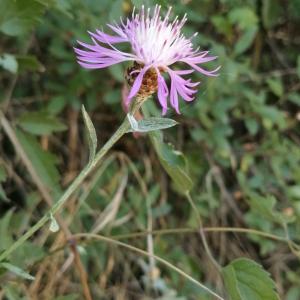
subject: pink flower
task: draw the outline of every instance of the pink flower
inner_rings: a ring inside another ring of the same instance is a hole
[[[120,24],[111,25],[111,24],[106,25],[114,32],[114,35],[109,35],[97,29],[95,33],[89,32],[93,44],[89,44],[78,41],[78,44],[84,48],[74,48],[77,55],[78,63],[83,67],[89,69],[94,69],[105,68],[115,64],[127,61],[132,61],[141,67],[134,71],[134,80],[127,98],[127,105],[145,86],[147,74],[151,73],[153,78],[153,71],[155,74],[155,91],[157,90],[158,99],[164,114],[166,113],[168,105],[168,97],[172,107],[179,113],[178,93],[185,101],[192,101],[197,91],[195,88],[199,83],[183,77],[197,71],[207,76],[218,76],[217,72],[219,67],[212,71],[205,70],[199,65],[213,60],[217,57],[208,55],[208,51],[199,51],[199,48],[193,49],[192,39],[196,34],[189,38],[187,38],[180,32],[187,19],[185,15],[181,21],[177,17],[171,22],[169,18],[172,9],[170,7],[163,20],[160,16],[160,6],[156,5],[152,13],[150,9],[145,10],[143,6],[138,14],[133,11],[131,19],[127,18],[126,23],[121,20]],[[130,43],[132,51],[129,53],[119,50],[115,45],[121,43]],[[173,70],[169,67],[177,62],[181,62],[186,64],[190,67],[185,70]],[[162,73],[168,73],[171,81],[170,90],[168,87]]]

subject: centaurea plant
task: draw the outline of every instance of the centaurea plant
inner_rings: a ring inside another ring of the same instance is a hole
[[[119,139],[126,133],[132,131],[140,131],[144,132],[167,128],[177,124],[173,120],[162,118],[152,118],[137,122],[133,116],[145,100],[155,93],[162,108],[162,115],[166,114],[169,102],[176,112],[180,114],[178,97],[180,96],[185,102],[194,100],[199,82],[192,82],[191,78],[184,77],[196,71],[206,76],[217,76],[219,67],[211,71],[205,69],[199,65],[216,59],[216,56],[209,56],[207,51],[200,51],[199,48],[194,49],[192,41],[196,34],[189,38],[185,37],[181,31],[187,20],[185,15],[180,21],[177,16],[173,21],[170,21],[171,9],[170,7],[163,19],[160,15],[161,7],[156,5],[153,10],[142,7],[139,13],[134,10],[131,17],[115,25],[107,24],[113,32],[112,36],[100,30],[89,32],[92,44],[77,41],[79,46],[74,48],[78,62],[85,69],[99,69],[108,67],[119,63],[131,61],[131,65],[127,69],[125,78],[130,88],[125,102],[130,112],[117,130],[101,149],[96,153],[97,140],[95,130],[91,121],[83,107],[83,115],[88,134],[90,149],[90,155],[89,162],[49,211],[19,239],[0,255],[0,262],[6,260],[14,250],[20,246],[38,230],[50,220],[51,221],[50,230],[54,231],[58,229],[55,219],[55,215],[62,207],[70,197],[80,186],[84,180],[96,167],[104,156]],[[156,259],[170,266],[179,273],[206,290],[218,299],[222,298],[182,271],[157,256]],[[131,47],[131,52],[125,52],[118,49],[117,45],[123,43],[129,43]],[[173,67],[177,63],[185,64],[186,68],[178,70]],[[116,245],[120,244],[134,250],[134,247],[115,241]],[[170,82],[169,87],[164,75],[169,75]],[[113,242],[113,240],[104,237],[101,239]],[[140,250],[136,252],[145,253]]]

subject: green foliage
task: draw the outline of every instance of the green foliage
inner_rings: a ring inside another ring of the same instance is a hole
[[[45,111],[40,111],[38,112],[29,112],[22,115],[18,120],[18,124],[19,124],[21,128],[30,133],[36,135],[48,135],[52,133],[57,132],[63,131],[67,129],[66,127],[59,119]]]
[[[19,141],[21,144],[25,152],[28,156],[31,162],[35,169],[38,173],[42,181],[51,192],[54,196],[58,196],[60,194],[59,179],[59,174],[57,169],[55,165],[56,165],[58,161],[54,154],[47,152],[43,150],[38,142],[35,137],[29,134],[21,132],[19,129],[16,133]]]
[[[8,0],[0,0],[0,31],[8,35],[14,36],[21,35],[26,33],[30,30],[41,20],[40,18],[44,12],[46,6],[48,1],[32,0],[25,0],[27,1],[19,0],[12,1]]]
[[[13,273],[16,274],[16,275],[28,280],[34,280],[35,278],[23,270],[18,267],[13,265],[9,263],[2,262],[1,264],[0,262],[0,268],[4,268]]]
[[[275,285],[269,274],[263,270],[261,266],[255,262],[249,259],[244,258],[240,258],[235,260],[228,265],[223,269],[223,275],[226,287],[229,294],[231,300],[279,300],[278,295],[275,290]]]
[[[171,144],[167,144],[163,142],[163,136],[161,132],[157,131],[150,133],[151,139],[156,151],[156,152],[163,167],[172,179],[176,187],[181,193],[185,193],[191,190],[193,184],[191,179],[188,174],[186,160],[184,156],[180,151],[176,151]]]
[[[192,80],[201,82],[196,100],[190,103],[180,102],[181,116],[170,110],[163,120],[155,95],[146,105],[148,112],[136,118],[146,131],[179,125],[164,131],[127,134],[67,203],[60,216],[72,233],[90,232],[104,219],[106,224],[99,233],[110,236],[149,230],[148,213],[152,212],[152,228],[156,230],[175,229],[176,233],[152,236],[155,254],[166,259],[214,290],[220,283],[211,268],[198,236],[178,229],[198,225],[183,194],[190,192],[202,216],[205,227],[246,227],[293,240],[294,254],[286,243],[253,234],[205,232],[213,254],[220,263],[231,261],[222,271],[230,299],[278,299],[273,282],[266,271],[253,260],[260,262],[277,282],[281,299],[296,300],[300,298],[300,266],[297,256],[300,225],[300,151],[299,122],[300,92],[299,88],[300,68],[299,43],[300,1],[252,0],[193,1],[109,0],[0,0],[0,105],[21,147],[54,202],[86,164],[86,156],[90,154],[89,162],[95,157],[98,134],[100,148],[112,134],[126,114],[121,108],[124,74],[127,64],[119,64],[107,69],[89,71],[79,68],[72,48],[78,39],[88,41],[87,30],[101,29],[114,34],[105,24],[131,14],[131,8],[159,4],[164,12],[172,4],[174,13],[170,17],[187,15],[188,20],[184,27],[184,35],[200,34],[192,39],[194,44],[218,57],[217,64],[222,66],[218,78],[207,78],[194,72]],[[145,297],[156,299],[211,299],[207,294],[168,269],[157,264],[150,273],[150,261],[107,245],[77,240],[77,247],[95,299]],[[72,254],[68,243],[61,242],[64,227],[56,234],[49,234],[49,225],[56,225],[56,217],[10,256],[8,268],[1,268],[0,288],[5,299],[25,299],[33,289],[31,282],[19,277],[17,282],[8,282],[13,273],[25,277],[38,273],[42,276],[34,298],[83,299],[78,272],[71,260]],[[0,163],[0,253],[44,215],[48,207],[13,144],[1,125]],[[147,249],[148,242],[142,237],[125,241],[142,249]],[[19,76],[11,93],[10,88],[15,76]],[[130,50],[125,44],[115,44],[123,50]],[[3,102],[10,93],[10,102]],[[204,65],[208,70],[216,65]],[[244,259],[245,254],[254,260]],[[146,201],[152,205],[147,209]],[[82,105],[83,121],[80,114]]]
[[[87,136],[89,147],[89,163],[90,163],[94,160],[96,152],[97,144],[97,137],[95,129],[91,120],[84,107],[83,105],[82,107],[82,112],[86,130],[87,132]]]
[[[10,54],[2,54],[4,55],[0,56],[0,65],[2,68],[7,70],[11,72],[12,73],[16,73],[18,69],[18,63],[15,57],[16,56],[14,56]]]

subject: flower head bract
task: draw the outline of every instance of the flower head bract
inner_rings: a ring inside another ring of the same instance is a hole
[[[199,47],[195,50],[191,41],[196,34],[189,38],[186,38],[181,31],[187,19],[185,15],[180,21],[177,16],[173,21],[169,20],[171,12],[170,7],[163,19],[160,15],[161,7],[156,5],[153,10],[142,7],[139,13],[133,12],[131,18],[127,18],[125,22],[121,19],[120,24],[106,25],[114,32],[113,36],[97,29],[95,32],[89,32],[93,44],[89,44],[79,41],[78,44],[82,47],[74,49],[77,55],[78,63],[83,67],[89,69],[105,68],[126,61],[132,61],[138,68],[131,68],[130,74],[133,79],[127,101],[127,105],[136,95],[146,94],[150,94],[157,91],[158,99],[164,114],[166,113],[168,106],[168,98],[172,107],[179,113],[179,107],[178,96],[180,96],[186,101],[192,101],[197,91],[196,87],[199,83],[185,78],[185,76],[197,71],[207,76],[217,76],[218,67],[212,71],[208,71],[199,65],[216,59],[216,56],[209,56],[207,51],[199,51]],[[131,47],[131,53],[122,51],[115,46],[121,43],[129,43]],[[170,67],[178,62],[185,63],[188,67],[183,70],[177,70]],[[169,88],[162,74],[168,74],[170,78],[170,86]]]

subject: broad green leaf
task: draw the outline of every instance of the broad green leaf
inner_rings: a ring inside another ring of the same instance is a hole
[[[36,263],[45,257],[46,253],[42,247],[42,246],[38,245],[33,242],[27,241],[26,241],[18,248],[17,248],[13,255],[13,263],[21,268],[26,269],[27,265],[32,265]]]
[[[8,35],[15,36],[24,34],[31,30],[40,20],[40,18],[44,12],[46,7],[46,1],[43,2],[38,0],[13,0],[0,0],[0,31]]]
[[[61,121],[54,116],[50,115],[48,112],[44,111],[39,111],[41,112],[29,112],[22,115],[18,120],[18,124],[25,130],[30,133],[37,135],[46,135],[50,134],[54,132],[58,132],[66,130],[67,128]]]
[[[23,132],[19,130],[16,130],[17,137],[23,148],[28,157],[36,171],[47,188],[48,188],[51,195],[54,195],[54,198],[60,196],[60,189],[59,184],[60,176],[57,169],[55,165],[57,162],[57,158],[51,153],[47,152],[43,150],[35,137],[29,134]]]
[[[10,54],[3,54],[1,55],[0,56],[0,66],[4,69],[11,72],[12,73],[17,73],[18,69],[18,63],[15,56]]]
[[[292,221],[291,219],[281,213],[276,211],[274,208],[275,208],[276,200],[273,196],[268,196],[264,197],[257,194],[252,194],[249,199],[249,203],[251,210],[252,210],[261,215],[268,220],[277,223],[281,224],[284,222],[288,222]]]
[[[145,132],[148,132],[158,130],[166,129],[174,126],[178,124],[175,120],[167,118],[162,118],[152,117],[154,118],[149,118],[138,121],[137,122],[137,127],[129,131]]]
[[[232,24],[236,24],[243,30],[253,28],[253,26],[256,26],[258,22],[258,18],[254,11],[249,7],[244,6],[246,7],[238,7],[230,11],[229,15],[229,19]]]
[[[94,158],[96,153],[97,143],[97,138],[96,131],[92,122],[83,105],[82,106],[82,112],[87,133],[87,137],[89,146],[89,164]]]
[[[279,300],[279,297],[275,289],[275,285],[268,272],[265,271],[260,265],[253,261],[249,259],[245,258],[240,258],[231,262],[230,264],[223,268],[222,272],[226,288],[231,300]]]
[[[23,270],[20,268],[16,266],[6,262],[2,262],[1,264],[0,262],[0,267],[2,267],[22,278],[30,280],[34,280],[35,278],[28,273]]]

